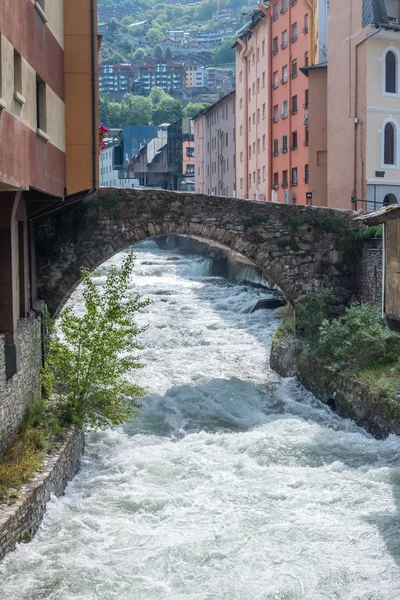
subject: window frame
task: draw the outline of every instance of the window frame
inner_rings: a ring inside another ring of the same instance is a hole
[[[386,47],[380,59],[382,63],[382,95],[390,97],[400,97],[400,88],[399,84],[400,74],[400,52],[397,47],[392,44]],[[387,55],[390,51],[394,55],[396,62],[396,67],[395,71],[396,77],[395,85],[396,91],[394,92],[386,92],[386,63]]]
[[[381,136],[381,169],[399,169],[399,158],[400,136],[400,130],[399,123],[392,117],[385,119],[379,132]],[[393,151],[394,159],[394,164],[385,164],[385,129],[388,124],[392,125],[394,130],[394,147]]]

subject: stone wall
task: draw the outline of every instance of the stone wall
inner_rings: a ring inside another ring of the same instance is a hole
[[[73,428],[67,435],[66,439],[58,449],[48,456],[42,470],[31,480],[21,488],[17,501],[11,506],[0,504],[0,561],[6,554],[14,549],[17,543],[30,540],[39,527],[46,509],[46,505],[52,494],[61,495],[68,481],[73,478],[79,467],[84,445],[84,436],[81,430]]]
[[[288,336],[280,338],[275,338],[271,350],[270,365],[282,377],[296,376],[306,389],[310,391],[323,402],[327,404],[339,415],[353,420],[373,435],[379,438],[384,437],[392,433],[400,436],[400,412],[396,404],[390,402],[386,396],[371,389],[368,385],[345,373],[328,365],[323,364],[306,356],[296,355],[294,351],[295,337]]]
[[[369,301],[374,303],[380,305],[382,301],[382,287],[383,267],[382,263],[383,259],[383,254],[382,247],[370,248],[372,247],[365,246],[362,253],[359,269],[358,280],[358,287],[360,300]]]
[[[40,318],[21,319],[18,324],[17,343],[20,355],[20,363],[18,372],[6,381],[4,345],[4,336],[0,335],[0,450],[5,439],[11,437],[17,433],[22,418],[28,407],[32,404],[35,394],[40,392],[41,348],[41,328]]]

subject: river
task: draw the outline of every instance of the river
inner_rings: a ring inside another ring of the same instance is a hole
[[[64,498],[52,499],[39,532],[31,543],[22,545],[0,565],[0,598],[7,600],[300,600],[398,600],[400,596],[400,439],[394,436],[378,442],[350,421],[339,418],[292,379],[280,380],[268,367],[269,346],[278,321],[270,311],[249,312],[258,299],[266,295],[264,290],[207,276],[209,265],[207,258],[159,250],[153,241],[139,246],[132,289],[154,300],[139,316],[139,321],[150,326],[142,336],[144,369],[135,373],[136,381],[147,388],[143,416],[131,425],[89,435],[81,471],[68,486]],[[117,255],[97,272],[97,281],[103,282],[109,264],[120,264],[123,255]],[[78,312],[83,307],[79,289],[70,300]]]

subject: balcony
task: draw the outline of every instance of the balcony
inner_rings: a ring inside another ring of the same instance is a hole
[[[285,77],[281,79],[281,83],[283,86],[283,84],[287,83],[288,79],[288,77]]]
[[[307,34],[309,30],[309,27],[307,26],[305,26],[302,31],[304,33],[302,34]]]
[[[293,35],[290,39],[291,43],[294,43],[297,39],[297,34]]]
[[[278,14],[278,13],[274,14],[273,14],[271,19],[273,22],[277,20],[279,15]]]
[[[283,155],[284,154],[288,152],[288,147],[282,147],[281,151]]]
[[[283,7],[280,11],[280,14],[283,15],[287,10],[287,6]]]
[[[272,55],[274,56],[278,54],[279,50],[279,48],[274,48],[272,51]]]
[[[286,112],[281,114],[281,119],[286,119],[288,117],[288,113]]]
[[[282,42],[282,43],[280,47],[282,50],[286,48],[288,46],[288,42],[286,41]]]
[[[273,88],[271,89],[276,89],[279,85],[279,81],[277,81],[273,83],[271,87]]]
[[[279,121],[279,117],[278,116],[274,116],[272,119],[272,123],[277,123]]]
[[[285,181],[281,183],[283,189],[288,188],[288,183],[289,182]]]
[[[298,110],[297,108],[293,108],[290,112],[291,115],[293,115],[297,114]]]

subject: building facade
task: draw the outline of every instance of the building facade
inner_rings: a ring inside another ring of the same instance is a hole
[[[194,119],[194,154],[195,192],[211,195],[231,197],[236,197],[236,151],[235,147],[236,143],[236,93],[233,91],[208,108],[199,113]]]
[[[169,94],[180,92],[186,88],[186,75],[184,67],[182,64],[169,61],[161,60],[157,62],[150,62],[139,66],[138,70],[142,92],[144,95],[148,95],[153,87],[159,87]]]
[[[190,65],[185,65],[186,71],[186,88],[202,88],[207,86],[208,79],[207,75],[208,75],[207,69],[203,66],[198,66],[198,67]]]
[[[100,183],[100,187],[135,187],[139,185],[139,181],[137,180],[125,179],[120,177],[120,171],[114,167],[114,150],[118,145],[118,141],[111,143],[106,143],[104,148],[101,149],[100,154],[100,168],[99,173]]]
[[[61,0],[20,0],[16,3],[12,0],[2,0],[0,7],[0,261],[2,276],[0,284],[0,334],[5,336],[6,369],[7,377],[11,377],[19,370],[19,354],[17,336],[19,319],[31,317],[36,299],[35,270],[31,241],[32,237],[32,222],[69,196],[83,195],[98,186],[98,121],[97,60],[98,50],[96,0],[68,2]],[[25,32],[36,32],[30,36]]]
[[[132,92],[134,82],[135,74],[133,67],[129,64],[99,64],[99,93],[106,94],[116,98],[120,98],[127,93]]]

